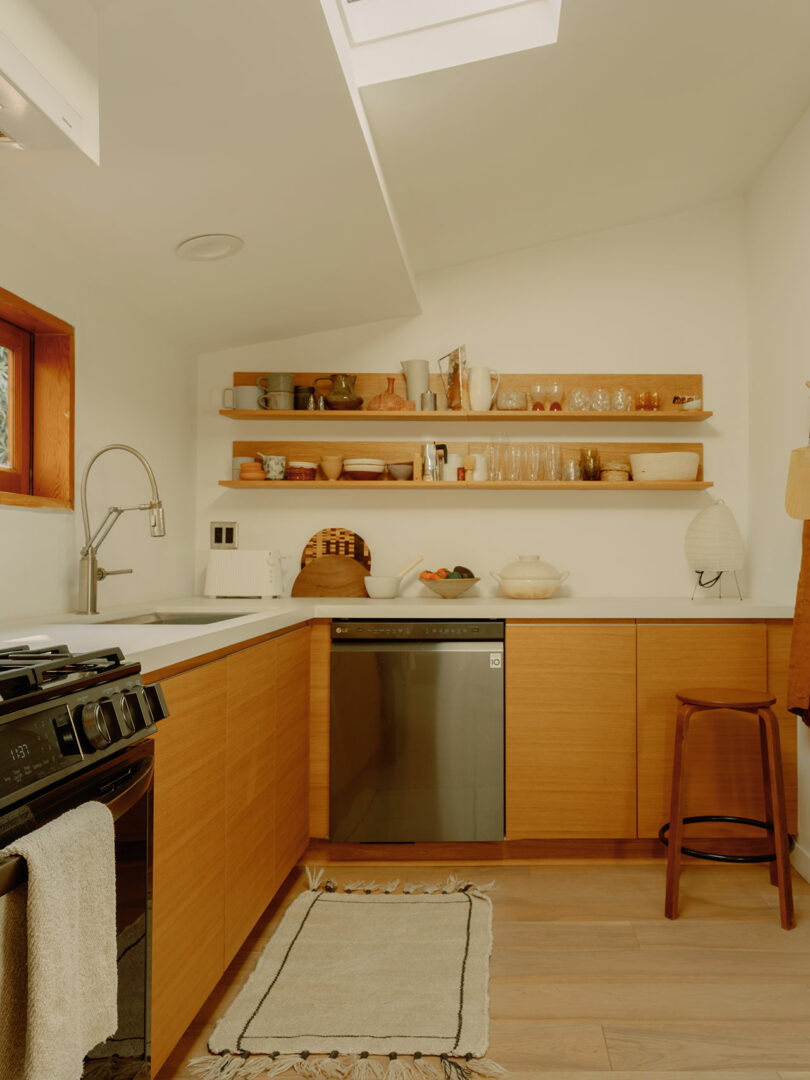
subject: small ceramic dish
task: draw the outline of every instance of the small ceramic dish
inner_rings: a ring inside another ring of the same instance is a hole
[[[388,464],[388,472],[394,480],[400,480],[405,481],[413,479],[413,462],[398,462]]]
[[[368,596],[372,598],[394,598],[398,596],[401,581],[399,576],[368,575],[364,580],[364,583]]]

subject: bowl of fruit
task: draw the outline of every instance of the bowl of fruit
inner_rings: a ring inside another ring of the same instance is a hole
[[[436,594],[442,598],[457,598],[465,593],[480,580],[468,568],[461,566],[455,566],[453,571],[443,567],[436,571],[425,570],[419,576],[421,581]]]

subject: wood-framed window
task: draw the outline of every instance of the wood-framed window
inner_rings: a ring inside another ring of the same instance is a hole
[[[71,325],[0,287],[0,504],[63,509],[72,509],[74,504],[74,330]]]
[[[0,320],[0,490],[31,495],[31,446],[32,434],[31,335],[13,324]]]

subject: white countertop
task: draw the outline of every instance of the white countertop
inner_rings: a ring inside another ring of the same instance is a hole
[[[119,646],[127,657],[140,662],[144,672],[150,672],[275,631],[286,629],[314,618],[360,618],[445,619],[481,618],[578,620],[629,619],[701,621],[705,619],[790,619],[793,615],[793,605],[772,605],[746,599],[631,598],[590,598],[561,595],[550,599],[534,601],[468,596],[454,600],[431,597],[401,597],[390,600],[316,598],[261,600],[213,600],[197,597],[186,597],[135,606],[111,608],[97,616],[65,614],[0,620],[0,648],[23,644],[35,648],[61,643],[77,651]],[[235,619],[200,625],[171,625],[113,624],[109,621],[151,611],[164,612],[243,612]]]

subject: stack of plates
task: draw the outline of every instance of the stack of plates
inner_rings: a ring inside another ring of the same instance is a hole
[[[367,458],[344,459],[343,472],[344,477],[349,480],[365,481],[381,479],[385,472],[386,464],[383,460]]]

